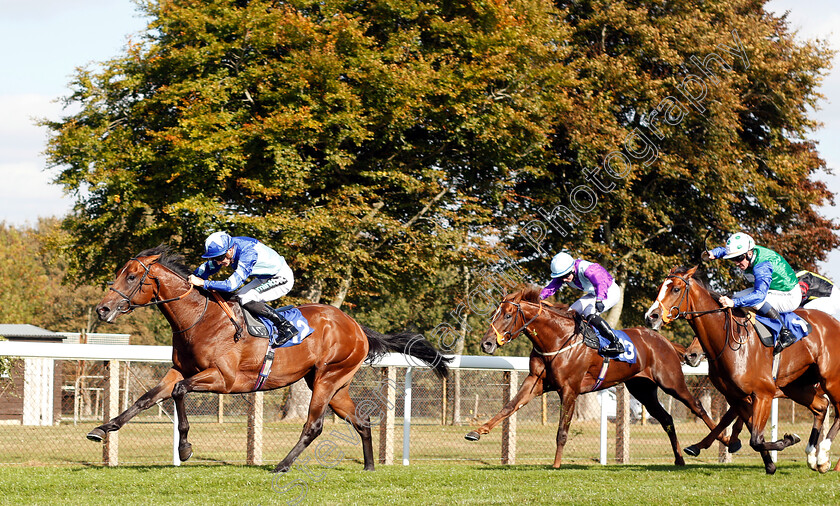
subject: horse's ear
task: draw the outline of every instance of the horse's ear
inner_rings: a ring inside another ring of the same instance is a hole
[[[699,266],[695,266],[691,268],[686,272],[686,277],[691,278],[689,277],[693,277]]]

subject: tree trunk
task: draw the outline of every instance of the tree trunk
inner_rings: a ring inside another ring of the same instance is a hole
[[[461,369],[456,369],[452,371],[453,375],[452,381],[453,403],[453,412],[452,425],[460,425],[461,421],[461,413],[460,409],[461,403]],[[460,322],[460,337],[456,345],[455,352],[456,355],[462,355],[464,351],[465,341],[467,334],[467,317],[465,313]],[[470,272],[468,266],[463,266],[464,280],[464,296],[466,301],[469,295],[470,285]]]
[[[280,419],[285,421],[292,420],[305,420],[308,415],[309,405],[312,393],[309,389],[305,381],[301,380],[292,385],[289,391],[289,395],[281,413]]]
[[[624,303],[624,298],[626,287],[626,283],[621,281],[618,285],[620,291],[620,295],[618,303],[610,309],[607,313],[605,320],[614,330],[619,326]]]

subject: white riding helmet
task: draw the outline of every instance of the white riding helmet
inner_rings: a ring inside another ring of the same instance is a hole
[[[730,236],[726,243],[726,251],[723,257],[725,259],[729,259],[746,253],[755,248],[755,242],[752,237],[747,234],[742,232],[738,232]]]
[[[575,260],[571,255],[565,252],[560,252],[554,256],[551,262],[551,277],[553,278],[562,277],[568,274],[573,269]]]

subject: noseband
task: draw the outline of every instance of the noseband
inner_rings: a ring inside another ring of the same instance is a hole
[[[544,307],[542,301],[539,302],[539,312],[526,322],[526,318],[520,304],[511,301],[503,300],[494,315],[491,325],[496,335],[496,339],[497,345],[501,347],[512,340],[517,335],[524,330],[541,315]],[[495,327],[495,320],[499,315],[504,304],[509,304],[514,306],[518,310],[510,325],[512,327],[518,317],[521,318],[524,323],[520,328],[512,332],[508,330],[502,333]]]

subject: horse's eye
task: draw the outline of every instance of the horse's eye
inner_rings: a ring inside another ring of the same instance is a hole
[[[505,319],[509,319],[511,318],[511,314],[506,314],[505,317]]]
[[[130,281],[134,281],[136,278],[136,276],[132,274],[130,274],[127,276],[127,280]]]
[[[672,287],[672,292],[675,293],[679,293],[680,289],[680,287],[674,287],[673,289]]]

